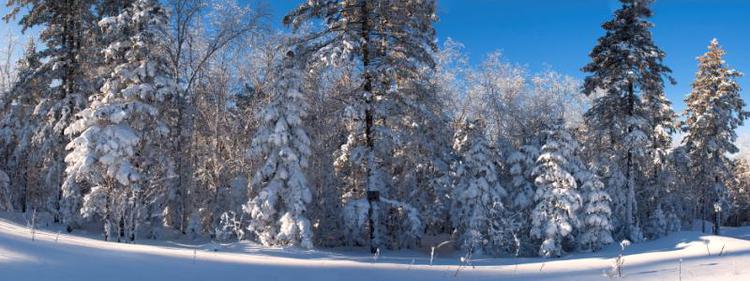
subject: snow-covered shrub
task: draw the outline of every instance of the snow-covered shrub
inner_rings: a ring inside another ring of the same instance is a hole
[[[613,261],[613,263],[609,271],[606,272],[606,275],[610,278],[623,278],[623,267],[625,262],[624,255],[624,250],[632,243],[628,240],[624,240],[620,242],[620,251],[617,257]]]
[[[228,212],[224,212],[220,217],[219,225],[215,230],[216,239],[220,241],[229,241],[233,239],[242,240],[244,237],[244,230],[242,226],[242,222],[243,216],[238,217],[234,212],[230,211]]]

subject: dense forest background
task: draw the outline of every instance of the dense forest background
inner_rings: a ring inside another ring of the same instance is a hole
[[[750,172],[746,157],[737,156],[737,130],[748,116],[737,79],[742,75],[724,61],[725,52],[715,39],[698,59],[696,76],[683,113],[675,113],[663,87],[675,80],[651,34],[652,0],[623,0],[591,50],[583,81],[552,71],[537,73],[505,60],[499,52],[489,54],[481,64],[470,65],[462,44],[453,40],[437,43],[435,27],[436,0],[303,0],[282,21],[293,32],[280,32],[271,22],[264,3],[247,6],[228,1],[180,0],[9,0],[6,21],[40,31],[26,46],[22,58],[14,63],[9,54],[0,72],[0,211],[32,213],[42,221],[65,224],[69,231],[95,227],[107,240],[123,242],[180,237],[207,238],[225,241],[248,239],[267,245],[311,247],[364,246],[394,249],[415,247],[442,238],[467,253],[500,256],[561,256],[567,252],[597,250],[613,241],[654,239],[701,221],[704,231],[718,233],[722,224],[741,225],[750,219]]]

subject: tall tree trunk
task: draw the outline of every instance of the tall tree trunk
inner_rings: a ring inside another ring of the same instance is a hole
[[[365,136],[367,156],[365,167],[365,178],[364,183],[369,206],[368,211],[368,218],[371,253],[376,253],[378,247],[375,235],[376,231],[375,216],[374,209],[377,202],[371,198],[371,192],[377,192],[371,186],[374,173],[375,160],[373,130],[374,123],[373,110],[373,79],[371,71],[370,37],[369,6],[369,1],[365,1],[361,7],[362,21],[362,31],[361,36],[363,39],[362,49],[363,65],[364,91],[363,96],[365,104]]]
[[[713,234],[715,235],[719,235],[720,229],[720,225],[721,221],[720,217],[721,211],[720,206],[721,202],[720,202],[722,195],[719,190],[715,188],[715,192],[714,192],[716,195],[714,201],[714,205],[712,209],[713,211]],[[717,187],[721,184],[719,176],[715,176],[714,186]]]
[[[627,150],[626,177],[626,187],[627,191],[626,198],[626,202],[625,219],[627,235],[631,240],[635,238],[631,236],[634,230],[634,205],[636,204],[635,199],[635,190],[633,182],[633,157],[632,148],[629,143]],[[630,82],[628,88],[628,117],[633,117],[635,110],[635,105],[634,86],[632,82]],[[628,135],[633,132],[633,128],[631,124],[628,124],[627,131]]]

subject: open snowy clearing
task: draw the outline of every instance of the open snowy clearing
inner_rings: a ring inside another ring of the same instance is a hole
[[[228,245],[184,245],[176,243],[155,241],[142,241],[152,245],[140,245],[104,242],[91,237],[58,234],[54,231],[37,231],[33,242],[28,227],[0,219],[0,280],[220,280],[397,280],[603,280],[608,279],[603,273],[611,264],[618,251],[616,245],[594,254],[576,254],[560,259],[525,258],[521,259],[476,259],[473,267],[462,268],[456,276],[458,257],[437,257],[433,266],[429,266],[429,256],[414,251],[384,252],[377,260],[358,249],[347,251],[304,251],[296,249],[271,249],[244,242]],[[750,276],[750,239],[750,228],[726,229],[731,237],[702,235],[698,232],[680,232],[658,240],[635,244],[627,249],[624,268],[625,280],[680,280],[680,260],[682,260],[682,280],[748,280]]]

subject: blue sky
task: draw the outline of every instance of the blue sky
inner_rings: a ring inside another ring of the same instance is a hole
[[[588,54],[602,34],[601,24],[612,17],[613,12],[621,5],[617,0],[438,0],[438,15],[440,19],[436,26],[440,42],[450,37],[464,44],[472,63],[479,63],[487,53],[500,49],[507,60],[526,66],[533,72],[551,69],[582,79],[585,75],[578,70],[588,62]],[[657,25],[653,30],[655,41],[667,53],[666,64],[671,67],[679,84],[667,87],[667,92],[677,111],[681,112],[684,108],[683,99],[688,94],[697,66],[696,57],[704,53],[711,39],[716,37],[727,50],[727,62],[737,70],[750,72],[750,0],[657,0],[653,7],[655,15],[651,20]],[[274,0],[271,5],[277,24],[285,12],[298,4],[300,0]],[[743,77],[739,82],[749,90],[743,96],[750,102],[750,79]]]
[[[508,61],[526,66],[533,72],[551,69],[582,79],[585,75],[578,70],[588,62],[588,53],[602,34],[601,23],[612,17],[613,11],[619,7],[619,1],[613,0],[438,0],[438,15],[440,19],[436,26],[440,42],[450,37],[464,44],[473,64],[481,61],[485,54],[500,49]],[[657,26],[653,29],[655,41],[667,53],[666,64],[673,69],[678,85],[666,87],[668,95],[678,113],[684,109],[683,99],[690,90],[690,85],[697,67],[696,57],[704,53],[711,39],[716,37],[727,51],[726,61],[739,71],[750,72],[750,0],[657,0],[653,7],[655,15],[652,20]],[[272,10],[274,25],[279,28],[281,19],[286,12],[299,4],[303,0],[267,0]],[[742,96],[750,103],[750,79],[744,77],[739,82],[747,89]],[[2,22],[0,31],[17,28]],[[254,3],[259,0],[240,0]],[[748,125],[743,131],[750,132]]]

